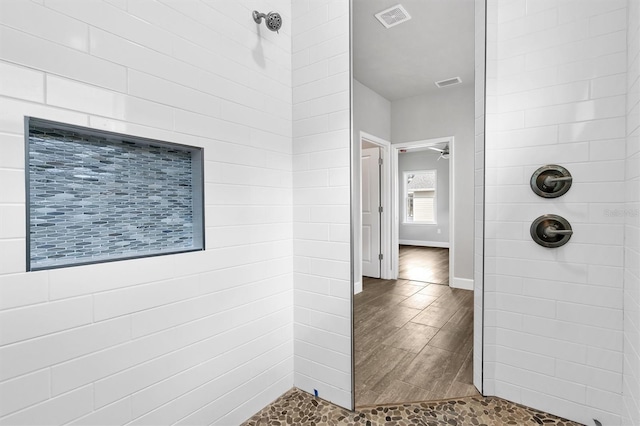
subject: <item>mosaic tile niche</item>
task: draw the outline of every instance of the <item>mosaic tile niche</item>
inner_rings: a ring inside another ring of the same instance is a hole
[[[200,148],[172,144],[31,118],[27,118],[27,176],[28,260],[29,270],[36,270],[198,250],[203,249],[203,156]]]

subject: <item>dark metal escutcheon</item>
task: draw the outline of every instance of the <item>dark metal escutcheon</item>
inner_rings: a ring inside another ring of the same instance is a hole
[[[551,214],[543,215],[534,220],[530,228],[530,233],[533,240],[538,244],[544,247],[555,248],[565,245],[570,239],[573,233],[571,226],[567,220],[560,216]]]
[[[532,190],[538,195],[545,198],[555,198],[564,195],[571,187],[573,178],[567,169],[558,165],[545,165],[536,170],[532,175],[530,183]]]

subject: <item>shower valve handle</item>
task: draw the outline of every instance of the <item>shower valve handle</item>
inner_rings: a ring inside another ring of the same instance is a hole
[[[573,178],[567,169],[561,166],[551,164],[538,168],[533,174],[530,181],[530,185],[535,194],[544,198],[556,198],[565,194],[570,188],[572,184]]]
[[[550,186],[556,183],[561,182],[568,182],[573,180],[573,177],[569,176],[561,177],[556,177],[548,176],[544,178],[544,183],[546,186]]]
[[[573,231],[569,229],[558,229],[554,226],[548,226],[543,231],[546,236],[551,237],[555,236],[556,235],[572,235]]]
[[[551,248],[556,248],[565,245],[570,239],[574,233],[570,224],[566,219],[560,216],[552,214],[547,214],[541,216],[534,220],[530,228],[530,234],[534,242],[544,247]]]

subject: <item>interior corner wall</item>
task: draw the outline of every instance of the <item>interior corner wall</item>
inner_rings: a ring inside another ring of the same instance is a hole
[[[586,424],[594,424],[594,418],[607,425],[621,425],[623,368],[623,293],[625,222],[625,136],[627,75],[627,0],[543,1],[534,0],[491,0],[488,5],[486,113],[485,309],[484,393],[498,396]],[[574,233],[567,245],[553,250],[533,243],[528,231],[532,221],[542,214],[559,214],[571,223]],[[560,198],[544,199],[534,194],[528,182],[536,169],[546,164],[560,164],[574,175],[571,190]]]
[[[624,354],[623,377],[623,424],[634,425],[640,424],[640,3],[636,0],[629,0],[627,4],[628,11],[627,40],[627,70],[626,141],[625,192],[626,196],[624,208],[625,226],[625,241],[624,245],[625,257],[624,284]]]
[[[351,282],[350,175],[351,124],[350,119],[350,1],[338,0],[294,0],[293,5],[293,158],[294,301],[294,382],[295,386],[346,408],[352,408],[351,315],[352,286]]]
[[[361,152],[360,132],[364,132],[387,141],[391,140],[391,117],[390,112],[391,104],[388,100],[364,85],[354,78],[352,82],[353,122],[353,133],[352,138],[354,142],[352,148],[352,156],[358,156]],[[362,261],[360,251],[355,250],[353,260],[354,292],[360,292],[362,288]],[[361,244],[361,216],[353,217],[353,236],[354,244]],[[353,162],[352,167],[353,185],[358,188],[361,184],[361,162]],[[361,198],[352,199],[352,212],[361,212]]]
[[[285,20],[279,35],[256,25],[251,16],[254,1],[189,2],[133,0],[127,1],[0,1],[0,251],[0,424],[237,424],[293,386],[293,307],[291,1],[265,0],[263,10],[278,10]],[[24,115],[204,148],[206,251],[25,273],[25,224]]]
[[[455,176],[454,205],[454,214],[455,232],[453,244],[455,252],[455,262],[452,280],[457,279],[473,280],[474,276],[474,158],[474,109],[475,101],[474,84],[470,83],[451,87],[427,94],[391,102],[391,143],[395,144],[450,136],[454,136],[453,164]]]
[[[486,31],[486,0],[474,0],[475,37],[474,44],[475,64],[475,92],[474,157],[474,268],[474,332],[473,377],[474,386],[482,393],[483,344],[484,292],[483,284],[484,280],[484,181],[485,177],[484,158],[485,88],[485,53]]]
[[[441,153],[431,150],[422,150],[420,151],[409,151],[398,155],[398,182],[401,187],[398,192],[399,218],[399,239],[401,244],[429,246],[431,244],[435,247],[449,247],[449,191],[450,187],[449,160],[439,159]],[[405,223],[403,219],[406,215],[405,193],[402,189],[404,171],[436,170],[437,185],[436,190],[436,224],[417,224]]]
[[[363,84],[354,78],[352,87],[353,93],[353,127],[354,131],[353,138],[354,141],[359,141],[361,131],[372,135],[387,141],[391,141],[391,102]]]

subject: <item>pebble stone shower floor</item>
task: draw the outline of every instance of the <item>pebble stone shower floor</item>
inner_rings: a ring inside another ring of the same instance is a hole
[[[372,426],[385,425],[459,426],[538,425],[578,426],[580,424],[495,397],[470,397],[432,402],[385,405],[359,409],[353,412],[341,408],[298,389],[293,388],[246,421],[242,426],[275,425],[312,425],[317,426],[362,425]]]

